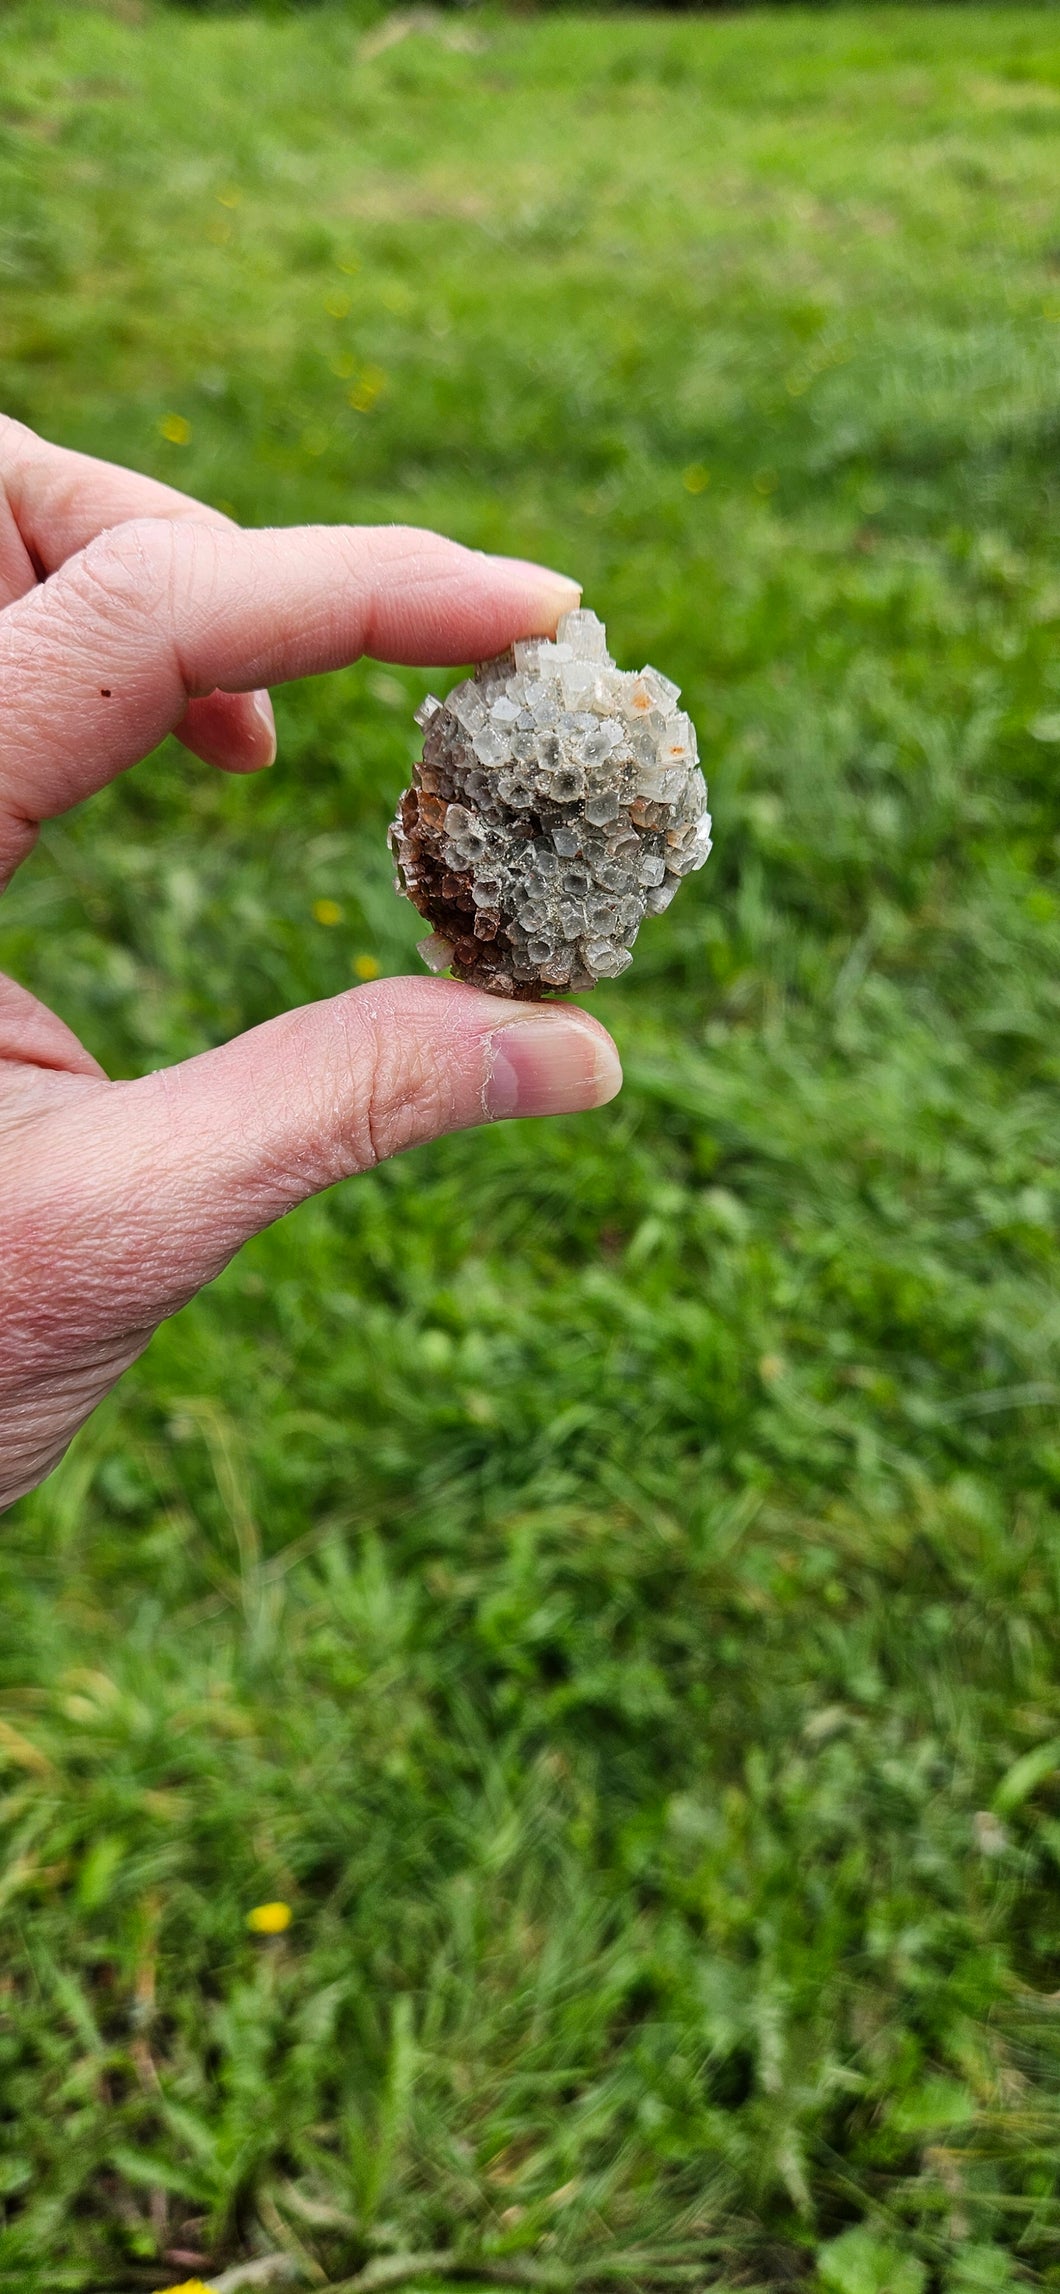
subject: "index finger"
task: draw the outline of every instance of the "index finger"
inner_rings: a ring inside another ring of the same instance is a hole
[[[461,662],[495,655],[515,638],[548,633],[581,593],[568,578],[520,561],[492,558],[416,528],[312,528],[251,532],[194,521],[137,520],[103,535],[0,617],[0,883],[32,846],[38,824],[77,803],[139,760],[178,724],[190,698],[221,688],[240,692],[349,663],[363,653],[402,663]]]

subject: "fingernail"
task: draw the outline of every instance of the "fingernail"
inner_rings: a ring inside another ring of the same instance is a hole
[[[495,1031],[489,1040],[484,1105],[490,1119],[567,1113],[597,1107],[611,1100],[622,1086],[622,1070],[615,1046],[599,1031],[568,1012],[550,1012],[524,1016]]]
[[[578,607],[582,593],[582,586],[572,578],[532,561],[495,555],[493,562],[517,575],[527,588],[538,594],[541,600],[542,618],[548,618],[548,626],[551,631],[562,614]]]
[[[270,696],[267,690],[261,688],[250,695],[253,713],[267,736],[270,752],[266,761],[268,765],[274,763],[277,752],[277,737],[274,713]]]

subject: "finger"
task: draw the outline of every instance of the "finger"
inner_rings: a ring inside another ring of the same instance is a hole
[[[136,518],[197,519],[225,529],[233,523],[225,514],[149,476],[52,444],[12,418],[0,415],[0,505],[4,513],[0,528],[0,607],[29,591],[104,530]]]
[[[243,692],[349,662],[365,651],[397,662],[461,661],[495,654],[515,637],[548,632],[580,593],[565,577],[510,560],[495,560],[432,534],[405,528],[307,528],[249,533],[190,521],[138,520],[105,533],[0,618],[0,882],[30,847],[38,823],[84,798],[143,756],[182,719],[189,699],[223,689]]]
[[[0,609],[24,595],[105,530],[136,518],[195,519],[226,529],[233,522],[221,512],[147,476],[50,443],[9,417],[0,416]],[[194,754],[226,770],[246,773],[272,762],[276,752],[275,726],[268,694],[230,694],[218,692],[193,701],[173,732]]]
[[[54,1272],[39,1284],[38,1350],[49,1334],[91,1350],[142,1330],[169,1314],[219,1271],[243,1241],[309,1196],[406,1148],[451,1131],[509,1116],[568,1112],[602,1105],[621,1087],[621,1069],[613,1041],[589,1015],[571,1006],[511,1007],[458,983],[408,979],[383,982],[276,1018],[234,1042],[165,1072],[86,1094],[76,1135],[66,1123],[50,1154],[31,1157],[4,1212],[13,1232],[32,1230],[45,1265],[49,1227],[63,1240],[58,1300]],[[5,1324],[0,1316],[0,1386],[2,1381]]]
[[[215,692],[203,698],[192,700],[173,729],[174,735],[192,753],[217,768],[236,774],[256,772],[274,763],[277,752],[276,724],[270,695],[265,689],[248,693]]]
[[[64,1022],[28,991],[6,975],[0,973],[0,1062],[102,1078],[105,1072],[85,1049]]]

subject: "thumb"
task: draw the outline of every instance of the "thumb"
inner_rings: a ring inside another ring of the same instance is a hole
[[[505,1006],[467,985],[432,980],[394,979],[290,1012],[217,1049],[133,1083],[93,1088],[79,1110],[78,1137],[67,1118],[69,1172],[58,1196],[62,1203],[65,1282],[77,1288],[80,1259],[84,1290],[73,1318],[88,1340],[149,1327],[181,1305],[222,1268],[242,1242],[310,1195],[399,1151],[445,1133],[499,1118],[571,1112],[604,1104],[622,1085],[618,1053],[602,1027],[576,1006]]]

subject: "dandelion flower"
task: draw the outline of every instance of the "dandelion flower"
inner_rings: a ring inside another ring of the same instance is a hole
[[[265,1936],[281,1935],[289,1927],[292,1917],[291,1907],[284,1901],[270,1901],[252,1908],[247,1915],[246,1924],[252,1933]]]

